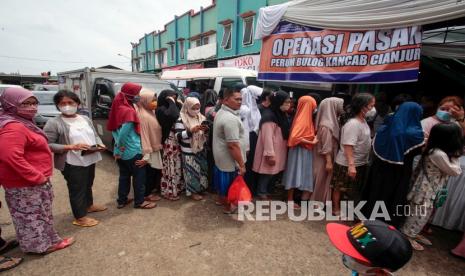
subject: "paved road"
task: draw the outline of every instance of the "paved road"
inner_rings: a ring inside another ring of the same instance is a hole
[[[79,228],[71,224],[72,218],[68,200],[66,185],[60,173],[56,171],[53,180],[55,195],[54,208],[55,224],[62,236],[73,236],[78,240],[71,248],[45,256],[26,256],[25,262],[19,267],[4,275],[205,275],[249,275],[263,273],[274,275],[350,275],[340,261],[340,254],[331,245],[324,232],[325,222],[293,222],[283,218],[273,222],[240,222],[222,214],[221,210],[214,204],[212,197],[200,202],[194,202],[184,198],[177,202],[160,201],[159,206],[152,210],[139,210],[128,207],[121,210],[116,209],[114,201],[117,184],[117,168],[109,155],[105,155],[103,161],[98,164],[94,195],[96,202],[105,204],[109,207],[108,211],[95,215],[102,223],[94,228]],[[465,271],[465,263],[450,256],[448,252],[460,238],[462,234],[435,229],[434,246],[423,252],[415,253],[412,261],[397,275],[463,275]],[[14,230],[12,225],[2,225],[11,221],[6,208],[0,210],[0,218],[4,238],[14,238]],[[9,255],[24,256],[18,249]]]

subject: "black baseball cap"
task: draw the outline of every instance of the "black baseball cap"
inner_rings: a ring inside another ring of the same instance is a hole
[[[391,271],[396,271],[405,265],[410,259],[412,255],[412,248],[408,239],[394,227],[378,220],[367,220],[359,223],[352,227],[337,223],[329,223],[326,227],[328,235],[331,241],[336,248],[343,253],[355,259],[374,267],[385,268]]]

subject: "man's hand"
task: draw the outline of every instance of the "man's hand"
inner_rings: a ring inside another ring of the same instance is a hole
[[[242,176],[244,176],[246,172],[245,164],[243,164],[239,166],[239,169],[238,174]]]
[[[332,162],[326,162],[326,164],[325,168],[328,174],[332,173],[333,169],[333,165]]]

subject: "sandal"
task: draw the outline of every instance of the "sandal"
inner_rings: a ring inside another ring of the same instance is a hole
[[[204,198],[200,195],[198,194],[193,194],[191,197],[191,198],[196,201],[200,201]]]
[[[70,238],[65,238],[59,243],[55,245],[54,245],[47,250],[44,254],[49,254],[54,252],[60,250],[64,249],[74,244],[75,240],[73,237],[68,237]]]
[[[449,254],[456,258],[458,258],[464,261],[465,261],[465,257],[457,254],[456,255],[452,249],[451,251],[450,249]]]
[[[11,269],[19,265],[24,259],[22,258],[16,258],[4,256],[0,256],[1,260],[0,258],[0,272],[6,271]]]
[[[6,241],[4,245],[0,248],[0,254],[6,253],[7,252],[15,248],[19,245],[19,242],[16,240],[12,240],[10,241]]]
[[[424,251],[424,247],[419,243],[412,238],[409,237],[408,240],[409,238],[410,244],[411,244],[413,249],[419,251]]]
[[[95,226],[99,224],[99,221],[95,219],[91,218],[86,218],[85,221],[79,221],[79,219],[75,219],[72,223],[73,225],[83,227],[91,227]]]
[[[155,202],[161,200],[162,198],[158,195],[154,194],[150,194],[150,195],[144,198],[144,200],[149,201]]]
[[[95,205],[91,205],[87,210],[88,213],[100,212],[104,211],[108,209],[109,208],[105,206]]]
[[[152,209],[158,206],[157,205],[157,204],[153,202],[145,201],[143,203],[139,205],[134,207],[134,208],[143,209]]]
[[[230,207],[232,206],[230,206],[226,207],[223,211],[223,213],[229,215],[233,214],[237,214],[238,210],[238,208],[234,206]]]
[[[180,197],[178,196],[174,197],[165,197],[166,199],[172,201],[176,201],[180,200]]]
[[[133,200],[131,197],[131,199],[127,199],[126,203],[122,204],[118,203],[117,208],[117,209],[121,209],[125,207],[134,201]]]
[[[419,234],[417,234],[414,239],[418,242],[424,245],[431,246],[432,246],[432,242],[430,240],[423,236]]]

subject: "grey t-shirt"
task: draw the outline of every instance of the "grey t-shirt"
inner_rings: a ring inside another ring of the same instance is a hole
[[[353,146],[353,153],[355,166],[360,166],[365,165],[368,163],[371,146],[371,137],[370,128],[366,121],[362,122],[356,118],[352,118],[344,125],[341,131],[340,148],[336,157],[336,163],[348,167],[348,162],[344,153],[344,145],[349,145]]]
[[[235,171],[237,166],[235,161],[229,152],[227,144],[229,142],[239,142],[241,149],[243,161],[246,162],[246,149],[248,146],[248,142],[245,136],[243,125],[239,115],[239,110],[235,111],[224,105],[223,105],[216,115],[213,126],[213,141],[212,145],[215,164],[218,169],[225,172],[231,172]]]

